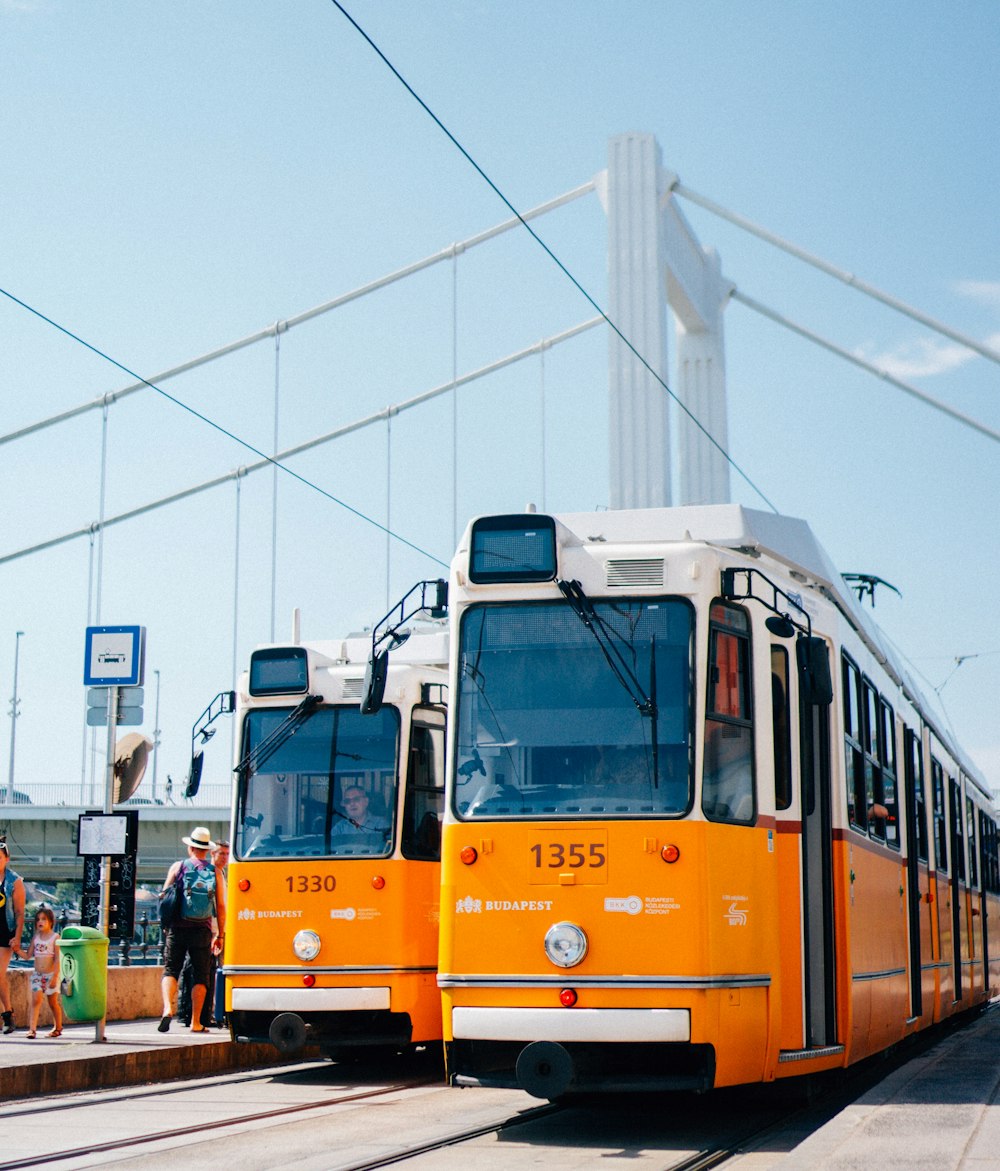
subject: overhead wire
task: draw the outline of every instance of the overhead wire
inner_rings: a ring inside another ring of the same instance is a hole
[[[439,565],[447,569],[447,563],[399,534],[391,533],[376,520],[264,452],[200,411],[146,379],[113,357],[4,288],[0,287],[0,293],[7,298],[74,341],[175,405],[261,459],[265,465],[272,465],[296,481],[313,490],[343,509]]]

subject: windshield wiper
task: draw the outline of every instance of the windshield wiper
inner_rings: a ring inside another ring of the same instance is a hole
[[[615,633],[599,615],[578,580],[568,581],[558,580],[556,584],[573,610],[593,636],[612,671],[634,704],[641,715],[655,719],[657,714],[655,700],[651,695],[647,695],[635,673],[614,642]]]
[[[233,771],[237,773],[242,781],[253,771],[259,771],[265,762],[270,759],[309,718],[322,699],[321,695],[307,695],[272,732],[244,755]]]

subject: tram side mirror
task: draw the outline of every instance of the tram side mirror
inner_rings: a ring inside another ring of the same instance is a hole
[[[785,615],[771,615],[765,621],[765,625],[768,630],[777,637],[784,638],[791,638],[795,633],[795,627],[789,618]]]
[[[796,654],[800,684],[800,694],[806,703],[819,706],[829,706],[833,699],[833,688],[828,649],[823,639],[813,636],[802,636],[796,642]]]
[[[188,778],[184,792],[184,798],[191,798],[195,796],[199,789],[204,763],[204,755],[202,751],[198,751],[192,755]]]
[[[372,715],[377,713],[382,707],[387,675],[389,652],[385,650],[374,654],[370,659],[366,667],[360,711],[362,715]]]

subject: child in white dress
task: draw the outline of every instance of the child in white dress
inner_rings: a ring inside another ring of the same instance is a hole
[[[55,930],[54,912],[49,907],[40,907],[36,914],[34,934],[26,951],[26,958],[33,958],[34,968],[31,974],[31,990],[33,995],[30,1030],[27,1034],[27,1038],[35,1038],[43,997],[47,997],[54,1021],[54,1029],[45,1036],[52,1038],[60,1037],[62,1029],[62,1013],[59,995],[59,938]]]

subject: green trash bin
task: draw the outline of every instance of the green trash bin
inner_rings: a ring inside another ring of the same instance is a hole
[[[100,1021],[105,1017],[107,998],[107,966],[109,939],[98,930],[87,926],[68,926],[62,931],[59,942],[60,950],[60,988],[62,1009],[68,1019],[79,1022]]]

